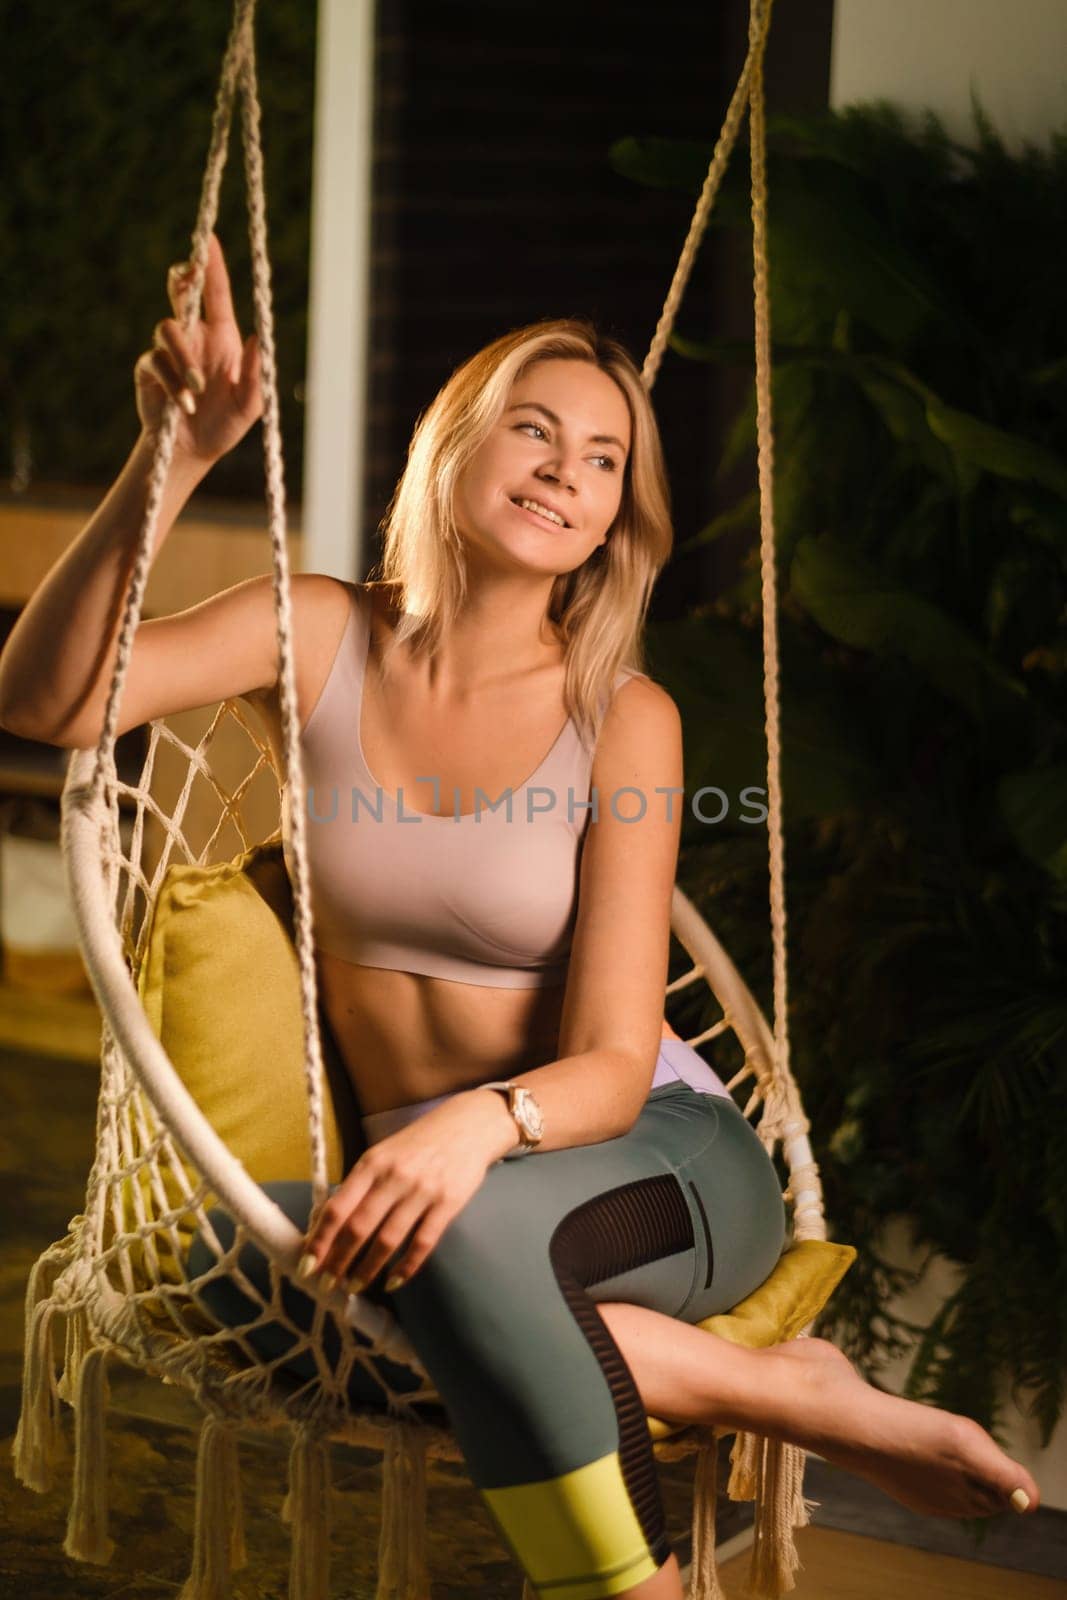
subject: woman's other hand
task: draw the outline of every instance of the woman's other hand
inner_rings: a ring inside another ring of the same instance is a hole
[[[328,1290],[334,1280],[347,1279],[348,1290],[359,1293],[391,1262],[386,1290],[392,1292],[410,1279],[435,1248],[443,1233],[480,1187],[487,1171],[508,1145],[502,1143],[501,1100],[495,1092],[487,1096],[475,1090],[456,1094],[412,1123],[369,1147],[330,1197],[306,1241],[301,1276],[317,1271]]]
[[[169,269],[167,290],[174,315],[156,325],[153,348],[139,357],[134,373],[137,410],[146,436],[158,437],[168,398],[180,403],[175,449],[188,456],[213,463],[235,446],[262,414],[260,351],[255,334],[243,341],[235,316],[230,283],[220,241],[213,232],[209,242],[203,290],[203,318],[184,332],[181,319],[191,279],[190,263],[178,263]]]

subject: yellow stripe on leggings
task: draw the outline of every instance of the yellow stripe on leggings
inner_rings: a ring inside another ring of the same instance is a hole
[[[620,1593],[657,1572],[624,1482],[618,1452],[612,1452],[598,1460],[554,1478],[526,1484],[479,1491],[533,1585],[548,1600],[589,1600]]]

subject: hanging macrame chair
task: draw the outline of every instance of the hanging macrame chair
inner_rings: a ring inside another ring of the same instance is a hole
[[[192,1570],[180,1600],[224,1600],[244,1558],[237,1437],[241,1427],[290,1428],[289,1492],[281,1513],[293,1525],[290,1600],[328,1600],[329,1444],[333,1440],[384,1450],[377,1600],[429,1600],[425,1531],[426,1457],[463,1460],[424,1368],[387,1308],[364,1297],[318,1291],[314,1325],[306,1334],[287,1319],[281,1296],[300,1255],[300,1236],[190,1088],[189,1063],[147,1009],[160,920],[208,888],[223,888],[235,905],[260,869],[278,868],[279,828],[249,844],[243,804],[254,785],[269,785],[275,818],[288,797],[292,822],[291,913],[277,902],[267,919],[284,946],[304,1069],[294,1073],[309,1120],[301,1178],[310,1173],[316,1210],[329,1193],[331,1134],[316,986],[305,837],[305,793],[296,709],[280,431],[253,32],[255,0],[237,0],[221,76],[192,251],[194,284],[184,315],[187,328],[198,315],[209,237],[214,225],[236,90],[240,86],[257,334],[262,358],[266,476],[280,659],[280,692],[286,773],[236,700],[222,703],[195,744],[162,719],[150,723],[144,766],[136,783],[120,781],[115,760],[115,729],[176,432],[176,406],[169,406],[154,463],[139,551],[130,578],[103,727],[96,750],[73,751],[62,798],[63,845],[83,953],[103,1017],[96,1151],[82,1212],[33,1266],[27,1290],[22,1409],[14,1446],[16,1475],[31,1490],[47,1491],[65,1451],[60,1400],[76,1414],[73,1486],[65,1552],[74,1559],[105,1564],[115,1548],[108,1535],[104,1422],[112,1357],[184,1387],[202,1407]],[[644,369],[651,389],[745,108],[750,110],[773,975],[774,1032],[712,931],[679,887],[673,891],[671,933],[688,965],[667,987],[666,1002],[688,1016],[722,1014],[688,1038],[697,1047],[733,1030],[745,1059],[729,1088],[751,1085],[745,1109],[770,1153],[779,1148],[790,1179],[791,1242],[765,1285],[733,1312],[701,1324],[727,1337],[762,1346],[806,1333],[854,1255],[850,1247],[826,1243],[821,1190],[789,1061],[779,739],[762,69],[771,0],[752,0],[748,51]],[[755,1593],[775,1597],[794,1587],[794,1527],[806,1521],[802,1450],[741,1434],[733,1447],[729,1495],[756,1501],[751,1581]],[[690,1595],[696,1600],[718,1597],[714,1528],[718,1431],[647,1419],[657,1459],[696,1455]],[[245,1335],[268,1315],[288,1331],[315,1371],[305,1382],[253,1349]],[[256,1307],[245,1326],[222,1328],[199,1293],[208,1279],[233,1275]],[[347,1379],[356,1360],[371,1368],[383,1391],[381,1408],[355,1410],[347,1399]],[[240,1273],[239,1253],[250,1240],[270,1259],[271,1303]],[[197,1227],[215,1250],[211,1270],[191,1277],[184,1254]],[[213,808],[205,842],[189,838],[193,787]],[[205,1215],[212,1204],[222,1204],[236,1222],[235,1239],[224,1247]],[[408,1368],[416,1387],[397,1394],[381,1374],[380,1357]],[[243,771],[214,759],[225,733],[243,740]],[[173,799],[160,800],[158,774],[169,762],[180,769]],[[235,837],[242,852],[230,861],[220,851]],[[231,1016],[241,1003],[229,989],[222,999]]]

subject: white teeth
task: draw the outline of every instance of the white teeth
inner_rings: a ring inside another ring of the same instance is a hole
[[[561,526],[566,526],[564,519],[556,513],[543,506],[538,502],[527,499],[519,499],[515,502],[521,506],[545,517]]]

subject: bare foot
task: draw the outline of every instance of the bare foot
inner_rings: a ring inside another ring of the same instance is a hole
[[[1037,1509],[1040,1491],[1028,1471],[1005,1454],[985,1430],[972,1420],[925,1404],[890,1395],[870,1385],[858,1374],[844,1354],[826,1340],[806,1338],[775,1347],[774,1353],[790,1363],[789,1386],[792,1393],[788,1437],[833,1463],[865,1477],[909,1509],[923,1514],[956,1517],[988,1516],[1012,1508],[1012,1492],[1021,1488],[1029,1500],[1029,1511]]]

